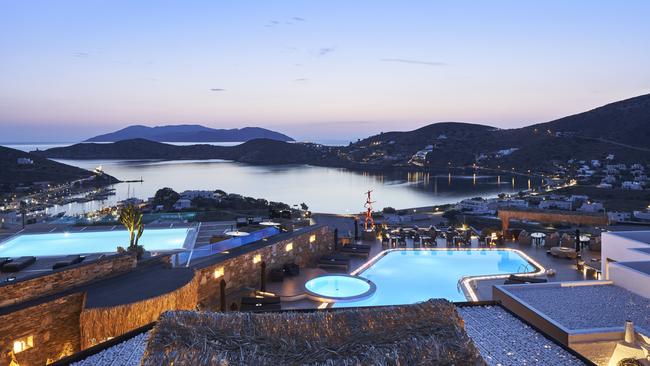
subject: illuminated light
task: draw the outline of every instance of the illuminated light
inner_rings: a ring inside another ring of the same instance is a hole
[[[288,252],[292,251],[293,249],[293,243],[291,242],[289,243],[285,246],[285,251]]]
[[[316,235],[310,235],[309,239],[309,243],[312,243],[316,241]]]
[[[223,267],[219,267],[214,270],[214,278],[217,279],[224,276],[224,269]]]
[[[254,256],[253,261],[254,264],[261,262],[261,256],[262,255],[258,254]]]
[[[321,303],[318,307],[318,309],[323,309],[327,308],[328,304],[329,303]]]
[[[14,341],[13,346],[13,353],[17,354],[28,349],[32,348],[34,344],[33,341],[33,336],[29,336],[25,337],[18,340]]]
[[[276,294],[271,292],[260,291],[256,291],[256,297],[261,298],[263,298],[265,296],[276,296]]]

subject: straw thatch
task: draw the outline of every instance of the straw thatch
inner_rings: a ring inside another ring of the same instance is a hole
[[[362,365],[486,365],[477,349],[465,332],[462,320],[451,303],[443,300],[431,300],[423,303],[412,305],[328,311],[261,313],[206,313],[182,311],[165,313],[154,328],[142,361],[143,365]]]

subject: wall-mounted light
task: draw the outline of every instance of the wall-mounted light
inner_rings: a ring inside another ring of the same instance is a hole
[[[291,242],[289,243],[285,246],[285,251],[288,252],[292,251],[293,249],[293,243]]]
[[[311,235],[309,238],[309,242],[312,243],[316,241],[316,235]]]
[[[253,261],[254,264],[261,262],[261,256],[262,255],[258,254],[254,256]]]
[[[13,352],[16,354],[31,348],[33,347],[33,336],[29,335],[31,336],[24,337],[13,342]]]
[[[224,276],[224,269],[223,267],[219,267],[214,270],[214,278],[217,279]]]

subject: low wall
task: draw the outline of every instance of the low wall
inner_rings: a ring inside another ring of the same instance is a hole
[[[75,293],[57,299],[0,316],[0,365],[8,365],[11,361],[7,356],[7,351],[14,349],[14,342],[32,336],[33,347],[16,354],[16,360],[21,366],[42,365],[49,361],[53,361],[77,352],[81,349],[79,326],[79,317],[84,301],[84,293]]]
[[[643,297],[650,299],[650,275],[647,274],[626,266],[626,262],[614,262],[609,264],[609,273],[608,271],[609,280],[613,281],[616,285],[626,289]]]
[[[157,320],[162,313],[169,310],[195,310],[197,301],[197,283],[196,277],[187,284],[174,291],[138,302],[103,308],[82,309],[79,322],[81,345],[82,350],[145,325]]]
[[[124,272],[133,269],[136,265],[136,261],[134,257],[126,254],[110,256],[87,263],[83,263],[70,268],[65,268],[34,277],[18,280],[0,287],[0,307],[6,306],[19,303],[42,296],[51,294],[109,276]]]
[[[262,261],[266,263],[267,269],[280,268],[287,263],[293,262],[302,267],[314,264],[321,255],[330,253],[334,250],[333,239],[333,234],[328,227],[324,226],[305,231],[305,232],[250,252],[196,270],[195,276],[198,280],[198,300],[202,307],[216,309],[220,301],[220,280],[224,279],[227,285],[226,290],[230,291],[248,287],[253,288],[260,286],[260,267]],[[222,276],[215,277],[215,271]],[[289,243],[291,249],[287,250]]]

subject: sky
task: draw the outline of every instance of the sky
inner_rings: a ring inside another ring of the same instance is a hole
[[[461,121],[487,124],[503,128],[518,127],[577,113],[614,101],[650,93],[650,1],[558,0],[532,1],[379,1],[267,1],[132,1],[0,0],[0,141],[77,141],[134,124],[157,125],[189,123],[221,128],[256,126],[274,129],[300,140],[348,140],[390,130],[409,130],[438,121]]]

